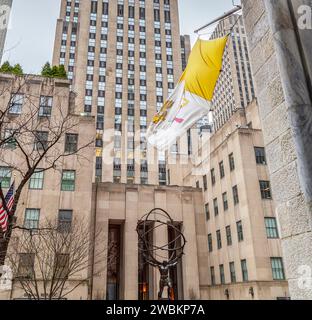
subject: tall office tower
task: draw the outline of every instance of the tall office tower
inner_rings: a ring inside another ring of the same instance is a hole
[[[7,31],[9,20],[12,4],[12,0],[0,0],[0,62],[1,62],[3,54],[4,47],[6,38]]]
[[[235,110],[240,108],[244,108],[252,101],[255,96],[253,81],[251,71],[247,42],[243,20],[240,15],[233,15],[218,24],[213,33],[211,38],[215,38],[224,36],[230,33],[228,44],[225,51],[223,67],[221,75],[216,87],[213,102],[213,112],[214,130],[216,131],[222,127],[230,118]]]
[[[72,81],[72,88],[77,94],[77,111],[95,115],[97,132],[96,141],[96,156],[95,175],[99,181],[144,184],[167,184],[165,156],[147,149],[145,138],[147,127],[156,111],[162,107],[164,101],[172,91],[182,72],[182,58],[179,28],[178,0],[117,0],[113,1],[103,0],[62,0],[60,18],[57,23],[57,27],[53,60],[53,64],[64,64]]]

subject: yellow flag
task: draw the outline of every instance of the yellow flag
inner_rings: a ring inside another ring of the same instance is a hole
[[[224,37],[213,40],[198,40],[193,48],[188,61],[188,64],[171,96],[166,101],[160,111],[155,115],[147,133],[148,142],[161,150],[166,150],[187,130],[200,119],[208,114],[211,109],[211,103],[216,85],[221,71],[224,52],[228,37]]]

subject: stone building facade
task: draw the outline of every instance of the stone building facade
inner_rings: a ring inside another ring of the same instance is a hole
[[[278,225],[276,218],[274,196],[272,196],[263,138],[256,100],[244,109],[237,110],[223,127],[214,133],[202,132],[199,136],[196,129],[192,136],[192,153],[188,162],[183,155],[171,154],[168,159],[170,180],[171,185],[182,184],[202,189],[206,221],[205,225],[208,248],[209,298],[214,300],[231,299],[285,299],[289,297],[288,286],[286,279]],[[181,161],[186,164],[180,166]]]

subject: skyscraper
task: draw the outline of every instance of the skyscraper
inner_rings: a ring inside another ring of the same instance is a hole
[[[231,15],[230,17],[218,23],[214,31],[211,38],[215,38],[224,36],[230,33],[227,47],[225,51],[224,60],[222,71],[218,82],[216,88],[213,101],[213,119],[215,131],[219,129],[229,120],[236,109],[244,108],[252,101],[255,96],[253,81],[252,77],[247,44],[247,40],[243,20],[240,15]]]
[[[96,118],[96,146],[95,175],[98,180],[113,182],[153,184],[166,184],[166,167],[163,155],[146,150],[145,134],[148,125],[156,111],[172,91],[182,72],[182,59],[177,0],[120,0],[112,1],[62,0],[61,5],[60,20],[58,18],[53,59],[53,64],[64,64],[72,81],[72,89],[78,94],[77,107],[79,112],[93,114]],[[189,47],[182,50],[189,51]],[[191,46],[188,41],[185,45]]]
[[[2,59],[5,42],[7,31],[9,20],[9,18],[13,0],[0,0],[0,63]]]

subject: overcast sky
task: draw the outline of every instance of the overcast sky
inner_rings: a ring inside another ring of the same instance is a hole
[[[56,21],[59,16],[60,0],[13,0],[13,7],[11,17],[10,26],[8,31],[3,60],[8,60],[12,63],[20,63],[26,73],[38,73],[45,62],[52,60],[52,54],[55,31]],[[232,8],[232,0],[179,0],[181,34],[191,34],[193,43],[197,37],[193,33],[194,30],[227,11]],[[240,2],[236,0],[235,3]]]

